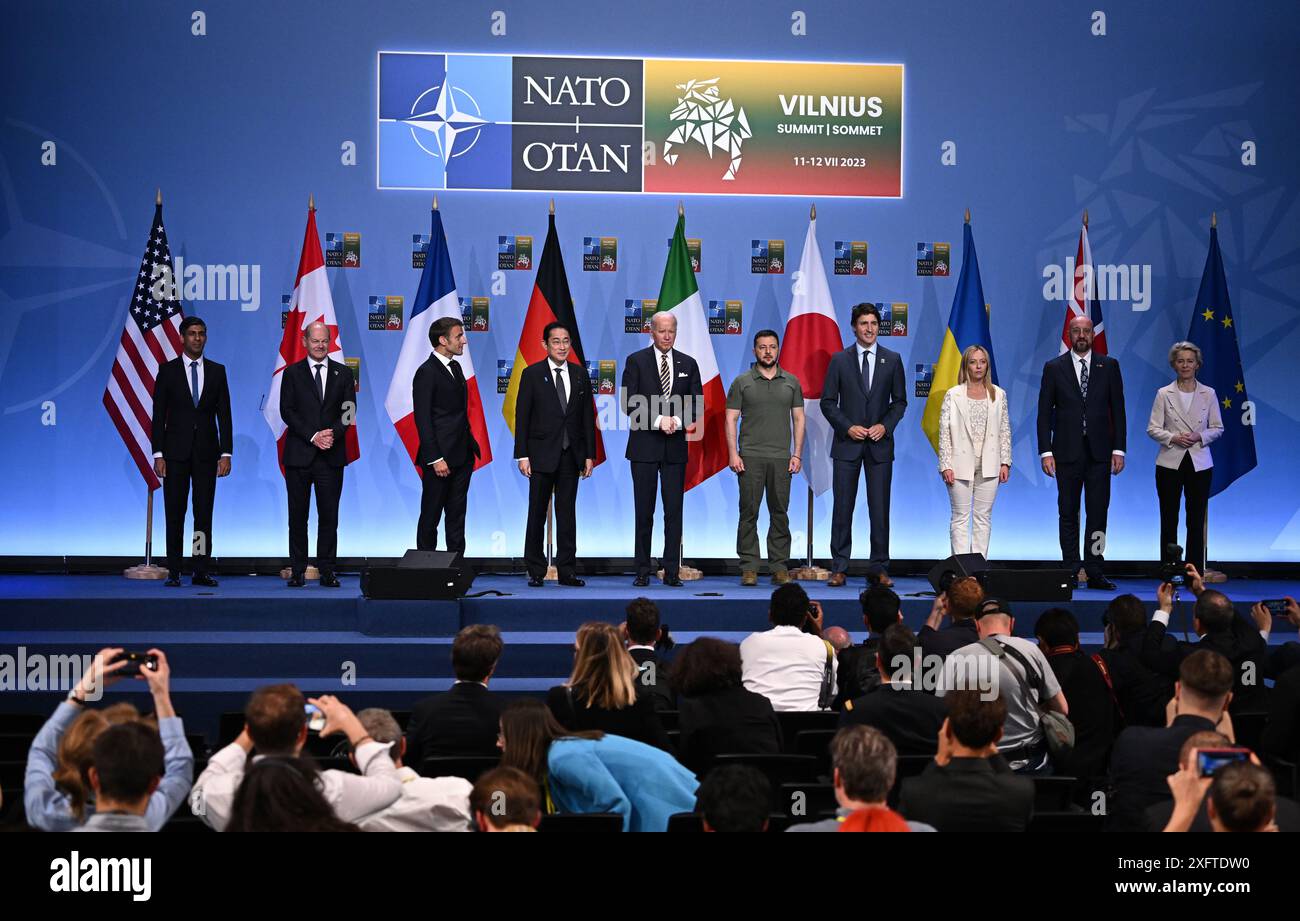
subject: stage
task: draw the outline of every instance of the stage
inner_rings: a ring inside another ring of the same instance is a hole
[[[358,576],[343,576],[341,589],[323,589],[314,583],[292,590],[272,576],[224,576],[218,589],[176,588],[109,575],[0,575],[0,655],[53,656],[86,655],[109,645],[139,651],[156,645],[169,655],[175,704],[190,729],[214,739],[218,714],[241,709],[248,691],[262,684],[290,680],[309,692],[336,693],[355,706],[380,705],[405,711],[419,697],[451,684],[450,645],[455,633],[467,623],[493,623],[501,628],[507,645],[491,687],[506,693],[539,693],[561,682],[568,674],[575,628],[588,620],[622,621],[626,601],[641,594],[654,600],[678,644],[706,634],[735,642],[767,626],[767,602],[773,586],[741,587],[736,577],[708,577],[671,589],[654,580],[647,589],[633,588],[630,576],[593,576],[584,588],[529,588],[523,575],[478,576],[466,598],[449,601],[376,601],[361,597]],[[1116,592],[1077,591],[1068,606],[1079,620],[1085,646],[1100,645],[1104,608],[1115,595],[1130,591],[1153,606],[1156,584],[1150,580],[1119,580]],[[860,579],[835,590],[822,583],[801,583],[823,606],[826,626],[841,625],[859,641],[865,634],[857,598],[864,584]],[[1300,594],[1295,581],[1238,579],[1221,586],[1245,615],[1256,600]],[[897,578],[896,583],[907,625],[919,630],[932,605],[930,584],[921,578]],[[45,712],[63,695],[51,690],[9,688],[0,698],[3,712]],[[1039,612],[1059,602],[1014,602],[1017,635],[1030,636]],[[1191,630],[1191,602],[1184,600],[1171,621],[1175,631]],[[1296,638],[1296,629],[1278,617],[1270,642],[1276,645]],[[142,707],[148,707],[136,684],[125,682],[109,689],[109,699],[126,692]]]

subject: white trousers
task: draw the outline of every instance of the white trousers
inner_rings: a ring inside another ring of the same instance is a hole
[[[999,483],[997,476],[983,477],[978,470],[973,480],[956,480],[948,488],[952,510],[950,532],[952,554],[977,552],[987,557],[991,530],[990,526],[991,512]]]

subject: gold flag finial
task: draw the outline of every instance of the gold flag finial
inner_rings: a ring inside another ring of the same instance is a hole
[[[966,207],[964,215],[964,223],[969,224],[971,219],[970,209]]]
[[[1212,229],[1217,227],[1217,212],[1212,212],[1211,225]]]
[[[1089,216],[1088,211],[1086,208],[1083,213],[1083,224],[1085,228],[1089,225]]]
[[[315,212],[314,198],[314,194],[309,194],[309,211]]]
[[[553,216],[555,213],[555,201],[553,197],[550,200],[548,213]]]
[[[158,186],[156,194],[156,205],[161,207],[162,201],[161,190]]]
[[[678,209],[677,207],[679,217],[684,217],[684,207],[682,201],[679,200],[678,205]]]
[[[438,195],[434,195],[432,202],[432,208],[431,210],[435,211],[439,210]]]
[[[816,220],[816,206],[814,202],[810,207],[810,220]]]

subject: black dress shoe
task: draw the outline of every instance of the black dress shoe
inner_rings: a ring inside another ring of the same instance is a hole
[[[192,577],[191,586],[213,588],[218,587],[219,582],[212,577],[206,574],[204,575],[197,575]]]
[[[303,575],[299,574],[295,574],[286,582],[287,587],[296,588],[302,587],[306,584]]]
[[[558,579],[559,585],[571,587],[582,587],[586,585],[585,580],[572,576],[567,577],[562,577]]]
[[[676,576],[667,576],[662,580],[662,584],[669,587],[682,587],[684,584],[680,578]]]
[[[179,576],[170,576],[164,583],[166,587],[181,587],[181,581]]]
[[[1103,575],[1094,577],[1088,579],[1087,584],[1088,589],[1095,590],[1112,591],[1116,589],[1116,584]]]
[[[634,579],[633,586],[641,588],[649,586],[649,577],[644,575],[639,575]]]
[[[528,582],[528,586],[534,588],[542,587],[545,585],[545,581],[543,577],[529,577]]]
[[[341,587],[341,584],[336,576],[332,574],[322,575],[319,582],[321,587],[330,588],[337,588]]]

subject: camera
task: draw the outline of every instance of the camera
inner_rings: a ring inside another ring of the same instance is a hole
[[[119,660],[128,663],[119,673],[125,677],[140,677],[142,670],[157,671],[157,656],[142,652],[123,652]]]
[[[1161,582],[1178,587],[1186,586],[1186,563],[1183,559],[1183,548],[1179,545],[1171,543],[1164,546],[1158,574]]]

